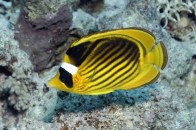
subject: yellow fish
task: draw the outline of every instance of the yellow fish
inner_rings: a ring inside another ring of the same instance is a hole
[[[72,92],[73,93],[87,95],[95,95],[106,94],[112,92],[116,90],[128,90],[152,83],[159,77],[159,69],[163,69],[166,65],[167,61],[167,52],[163,42],[156,43],[154,35],[150,32],[144,29],[140,28],[128,28],[122,29],[110,30],[93,34],[84,37],[79,40],[74,42],[69,48],[64,56],[64,60],[57,73],[49,82],[49,86],[53,87],[62,91]]]

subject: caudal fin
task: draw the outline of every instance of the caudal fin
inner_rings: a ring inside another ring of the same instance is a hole
[[[153,64],[159,68],[163,70],[165,67],[167,63],[168,59],[167,51],[165,46],[162,41],[158,43],[157,43],[147,55],[146,59],[148,63],[152,63]]]

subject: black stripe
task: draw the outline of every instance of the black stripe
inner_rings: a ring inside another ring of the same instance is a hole
[[[76,64],[74,65],[78,66],[82,64],[82,63],[86,58],[93,50],[97,45],[98,42],[92,43],[89,41],[82,43],[79,45],[72,47],[67,50],[66,54],[72,58],[74,59],[72,60],[74,60]]]
[[[142,85],[143,86],[154,83],[159,77],[160,75],[160,71],[152,80]]]
[[[115,47],[117,47],[119,48],[106,57],[102,56],[104,57],[98,57],[100,58],[96,60],[96,62],[100,60],[102,60],[100,63],[95,66],[92,66],[94,67],[90,69],[85,73],[82,74],[84,75],[90,72],[91,71],[95,70],[96,68],[105,62],[109,59],[115,54],[121,50],[122,48],[121,49],[122,45],[122,44],[119,46],[113,45],[112,43],[113,48],[112,49]],[[112,51],[110,50],[109,50],[108,51]],[[108,52],[105,53],[107,54]],[[110,42],[110,44],[111,44],[111,43]],[[103,58],[104,58],[104,59],[103,60]]]
[[[113,87],[117,85],[120,85],[118,84],[130,77],[135,73],[135,69],[136,71],[138,67],[138,64],[137,66],[133,71],[132,73],[131,73],[127,76],[115,84],[113,85],[112,86],[110,85],[118,79],[118,78],[122,77],[131,70],[132,70],[135,65],[138,61],[139,57],[140,56],[138,51],[136,50],[138,49],[136,49],[134,54],[132,58],[130,58],[129,62],[124,66],[126,66],[130,64],[130,62],[134,60],[134,62],[132,66],[130,66],[130,68],[122,74],[120,75],[116,78],[107,84],[99,88],[97,88],[89,91],[92,91],[102,89],[109,85],[110,86],[112,87],[108,87],[110,88]],[[92,87],[99,85],[100,83],[99,83],[90,87],[90,88],[94,88]],[[120,71],[117,71],[113,74],[111,75],[114,75]],[[82,91],[86,91],[87,89],[87,92],[89,88],[88,88]],[[105,82],[105,81],[109,79],[106,78],[106,80],[102,82],[101,83]],[[129,80],[129,81],[133,79],[134,77]]]
[[[135,55],[135,51],[138,52],[139,49],[136,47],[138,46],[132,45],[133,46],[129,45],[128,46],[126,49],[127,50],[125,50],[118,56],[103,67],[97,72],[95,74],[97,73],[108,66],[116,60],[124,55],[127,55],[125,53],[129,52],[129,53],[126,57],[122,58],[124,59],[122,60],[113,66],[105,73],[93,80],[91,81],[94,81],[106,74],[108,73],[114,68],[123,62],[124,60],[129,59],[129,55],[131,55],[131,57],[134,53],[134,56],[129,60],[133,60],[133,59]],[[115,74],[118,72],[116,71],[117,72],[113,74]],[[126,67],[125,65],[124,67]]]
[[[124,81],[130,77],[132,76],[130,75],[133,75],[136,71],[138,68],[138,63],[137,66],[133,71],[132,73],[131,73],[121,80],[114,85],[113,85],[107,89],[109,89],[110,88],[118,85],[122,82],[124,83],[122,84],[125,84],[135,78],[137,75],[136,75],[127,81],[125,82],[123,82]],[[136,59],[133,64],[131,68],[124,73],[127,73],[135,66],[138,61],[138,59]],[[124,76],[123,75],[123,74],[119,76],[120,77]]]
[[[162,71],[164,69],[167,64],[168,60],[168,57],[167,50],[163,42],[161,40],[160,45],[161,43],[161,47],[163,54],[163,63],[161,67]]]
[[[122,74],[117,77],[106,85],[106,86],[109,85],[121,77],[127,73],[133,68],[135,64],[138,60],[139,59],[136,59],[135,56],[137,56],[138,53],[137,52],[135,53],[134,54],[132,57],[132,59],[131,57],[129,61],[125,66],[128,66],[131,62],[132,61],[134,60],[134,57],[135,59],[134,63],[133,64],[129,69]],[[116,74],[123,69],[124,69],[124,65],[123,67],[122,67],[116,71],[114,71],[116,72],[110,75],[115,75]],[[106,78],[105,80],[95,85],[92,86],[95,86],[99,84],[101,84],[109,79]],[[99,88],[101,89],[105,87],[104,85],[103,87]],[[131,74],[132,74],[135,72],[133,71]],[[113,86],[115,86],[114,84]]]
[[[99,48],[96,49],[93,55],[93,56],[97,56],[95,55],[99,54],[104,50],[109,47],[111,47],[112,44],[109,44],[110,39],[109,41],[109,39],[105,39],[105,41],[104,39],[102,43],[101,41]]]
[[[106,85],[102,87],[98,88],[92,91],[94,91],[100,89],[102,89],[109,85],[111,86],[106,88],[109,89],[110,89],[114,87],[115,86],[115,87],[119,85],[120,85],[120,83],[124,81],[130,77],[132,76],[130,75],[133,75],[138,68],[138,64],[137,66],[133,71],[133,72],[128,75],[121,80],[114,84],[114,85],[110,84],[118,79],[117,78],[112,81]],[[128,73],[131,69],[132,70],[135,65],[136,62],[137,64],[138,60],[135,60],[133,65],[125,72],[122,74],[118,76],[120,77],[122,77],[126,74],[124,73]],[[128,82],[134,78],[136,77],[133,77],[127,81],[122,84],[124,84]]]
[[[139,53],[139,50],[137,46],[136,47],[134,43],[130,45],[130,41],[128,44],[128,47],[125,49],[127,50],[125,50],[119,55],[114,59],[101,68],[100,68],[98,72],[97,70],[95,74],[101,71],[112,63],[116,60],[121,57],[127,52],[128,52],[128,48],[130,53],[128,54],[129,56],[131,52],[132,53],[135,53],[131,51],[133,50],[131,49],[136,49],[134,51],[138,51]],[[121,62],[118,62],[115,66],[111,67],[113,68],[119,65]],[[127,41],[122,41],[124,42],[120,44],[127,44]],[[122,61],[126,59],[125,57]],[[128,56],[127,59],[129,58]],[[109,72],[108,70],[107,73]],[[123,47],[122,49],[124,49]]]
[[[67,50],[66,54],[73,59],[74,59],[74,60],[78,67],[79,61],[84,52],[84,49],[85,51],[87,47],[90,43],[90,41],[87,42],[85,42],[77,46],[71,47]]]
[[[93,44],[89,47],[88,47],[87,51],[85,51],[84,57],[83,55],[79,61],[80,64],[78,66],[88,57],[86,56],[90,56],[89,55],[94,49],[97,45],[102,39],[98,40],[95,42],[90,44]]]
[[[95,74],[99,73],[101,70],[102,72],[104,68],[108,68],[106,67],[108,66],[115,61],[126,54],[128,52],[130,53],[120,61],[114,65],[112,66],[111,67],[108,71],[104,73],[95,79],[94,79],[91,81],[99,80],[99,78],[100,78],[108,73],[120,64],[125,60],[129,58],[130,54],[134,52],[131,52],[132,50],[132,48],[129,48],[129,45],[126,49],[125,47],[125,50],[120,54],[108,63],[104,66],[102,68],[101,67],[99,71],[95,71],[97,72]],[[127,50],[131,49],[130,51]],[[126,67],[125,65],[124,67]]]
[[[92,62],[92,63],[90,62],[89,65],[87,64],[87,66],[85,68],[89,68],[91,66],[96,63],[95,62],[97,62],[99,59],[103,58],[104,55],[106,55],[108,53],[109,50],[112,50],[115,46],[112,46],[110,45],[110,46],[108,46],[105,48],[106,50],[104,50],[105,52],[101,55],[100,56],[99,55],[96,56],[96,55],[93,55],[92,58],[95,59],[94,62]],[[81,72],[85,71],[87,69],[81,70]],[[97,56],[99,56],[98,58]],[[97,58],[96,60],[95,58]],[[95,57],[94,56],[95,56]],[[91,64],[90,64],[91,63]]]

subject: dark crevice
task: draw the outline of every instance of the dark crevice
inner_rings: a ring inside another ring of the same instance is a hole
[[[90,13],[94,12],[98,12],[99,11],[103,8],[104,2],[103,0],[80,0],[78,6],[79,7],[80,7],[85,10],[85,11]]]
[[[9,90],[6,92],[1,92],[0,95],[0,101],[2,101],[8,99],[9,95],[10,97]]]
[[[192,58],[194,60],[196,60],[196,55],[193,55]]]
[[[7,108],[14,116],[16,116],[20,113],[13,107],[15,106],[12,106],[8,105]]]
[[[11,0],[2,0],[6,2],[11,2]]]
[[[184,41],[180,38],[178,37],[180,36],[174,35],[173,38],[177,41],[181,42]]]
[[[5,74],[7,76],[11,76],[12,74],[12,72],[10,68],[6,66],[0,66],[0,74]]]
[[[70,94],[67,92],[58,91],[57,94],[60,99],[63,100],[66,98],[68,98],[66,97]]]
[[[7,112],[13,114],[15,116],[17,116],[19,113],[14,107],[13,105],[9,105],[9,100],[8,99],[10,96],[9,90],[7,90],[1,93],[0,94],[0,101],[5,101],[7,105],[5,105]]]
[[[166,19],[164,18],[162,18],[160,22],[160,24],[163,28],[164,27],[166,23]]]
[[[160,8],[159,11],[159,13],[164,13],[164,8]]]
[[[196,13],[195,15],[193,10],[193,13],[189,13],[187,14],[188,18],[189,18],[194,21],[195,21],[196,24]]]

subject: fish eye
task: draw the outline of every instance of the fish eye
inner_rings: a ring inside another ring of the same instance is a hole
[[[59,75],[59,80],[65,84],[68,88],[72,88],[73,86],[72,74],[65,70],[64,68],[60,67],[59,69],[60,77]]]

